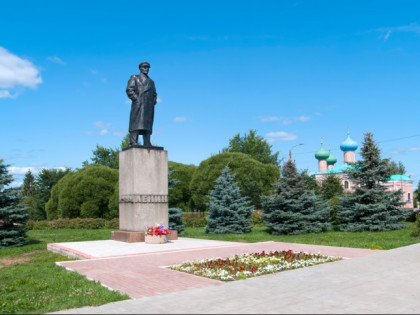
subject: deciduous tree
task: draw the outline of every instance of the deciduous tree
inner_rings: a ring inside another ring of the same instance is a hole
[[[257,135],[257,130],[250,129],[248,134],[244,134],[242,137],[238,132],[233,138],[229,140],[229,145],[227,148],[223,148],[222,152],[238,152],[250,155],[251,156],[258,161],[265,164],[271,164],[278,167],[279,163],[278,156],[280,152],[272,153],[272,145],[268,144],[266,140],[262,137]]]

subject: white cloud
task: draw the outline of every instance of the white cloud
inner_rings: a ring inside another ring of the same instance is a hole
[[[17,96],[17,94],[12,95],[9,90],[11,89],[23,87],[27,87],[35,89],[38,84],[42,83],[42,80],[40,72],[35,65],[32,64],[29,60],[23,59],[11,53],[3,47],[0,47],[0,89],[6,89],[1,91],[0,92],[0,98],[12,98]]]
[[[100,129],[105,129],[113,127],[111,123],[105,123],[101,121],[96,121],[98,122],[94,122],[93,125],[94,126]]]
[[[188,120],[188,118],[186,117],[175,117],[174,120],[176,122],[184,122]]]
[[[392,32],[393,33],[403,32],[420,34],[420,26],[418,23],[414,22],[415,23],[410,23],[409,25],[405,25],[392,27],[386,27],[375,30],[385,34],[380,36],[380,38],[383,38],[385,42],[386,41],[388,40]]]
[[[18,154],[18,157],[21,158],[29,158],[32,156],[29,154],[24,154],[26,153],[22,154]]]
[[[8,90],[0,90],[0,98],[14,98],[18,96],[18,94],[16,93],[12,95]]]
[[[400,148],[395,150],[389,153],[392,155],[397,155],[402,154],[406,152],[420,151],[420,147],[418,146],[413,146],[415,147],[410,147]]]
[[[48,61],[49,60],[53,62],[58,64],[65,65],[65,62],[63,60],[56,56],[50,56],[52,57],[48,57]]]
[[[284,125],[288,125],[296,122],[297,121],[303,122],[307,121],[311,119],[311,117],[303,115],[296,117],[291,117],[271,116],[261,116],[260,119],[261,122],[270,122],[277,121],[281,120],[281,123]]]
[[[101,136],[108,134],[110,132],[106,129],[102,129],[99,134]]]
[[[272,143],[272,142],[289,141],[296,140],[297,138],[297,136],[293,134],[282,131],[278,131],[280,132],[270,132],[266,134],[265,138],[267,142]]]
[[[113,132],[112,135],[118,137],[124,137],[126,134],[127,133],[121,132]]]
[[[101,122],[103,121],[96,121],[98,122],[94,122],[93,125],[94,126],[99,129],[100,129],[99,134],[99,136],[103,136],[108,134],[113,136],[120,137],[124,137],[126,133],[124,132],[119,131],[120,128],[117,127],[112,125],[111,123]],[[86,135],[90,135],[93,133],[89,131],[86,131],[85,133]]]
[[[38,170],[33,167],[19,167],[11,166],[13,167],[8,167],[8,172],[12,175],[22,175],[26,174],[29,170],[34,174],[38,173]]]
[[[162,103],[162,99],[159,97],[157,97],[157,103]]]
[[[307,121],[311,119],[309,116],[302,115],[302,116],[297,117],[296,119],[299,121],[303,122]]]
[[[38,167],[26,166],[22,167],[10,166],[12,167],[8,167],[8,172],[12,175],[25,175],[29,170],[34,174],[36,175],[37,174],[43,169],[52,169],[63,170],[63,171],[67,168],[63,166],[54,167],[50,168],[42,167]]]
[[[260,121],[263,122],[267,122],[276,121],[281,119],[281,117],[273,116],[262,116],[261,118],[260,116]]]
[[[125,104],[130,105],[131,105],[132,101],[129,99],[128,98],[125,102]]]
[[[96,75],[100,74],[98,73],[100,72],[94,69],[90,69],[89,72],[90,70],[91,74]]]
[[[196,41],[206,41],[210,39],[206,36],[187,36],[185,37],[187,40]]]

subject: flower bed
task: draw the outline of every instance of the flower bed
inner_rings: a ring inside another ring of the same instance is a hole
[[[188,261],[182,264],[170,266],[169,269],[190,273],[196,275],[224,281],[230,281],[246,279],[252,277],[278,272],[286,270],[295,269],[340,260],[343,258],[300,252],[290,251],[276,251],[237,255],[227,258],[214,258],[197,261]]]

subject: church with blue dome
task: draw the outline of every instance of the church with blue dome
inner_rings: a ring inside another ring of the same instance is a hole
[[[353,192],[355,188],[356,184],[349,179],[345,171],[351,167],[349,163],[355,163],[355,153],[358,148],[357,142],[351,139],[349,131],[347,137],[340,145],[340,148],[343,153],[344,164],[336,165],[338,159],[331,154],[331,149],[327,150],[323,148],[323,142],[321,137],[321,148],[315,153],[315,157],[318,161],[318,172],[312,173],[312,176],[319,182],[325,179],[327,175],[333,174],[337,176],[340,180],[345,192]],[[380,183],[389,190],[394,191],[401,190],[403,193],[403,201],[406,201],[404,208],[413,208],[413,180],[408,176],[399,174],[395,174],[390,177],[387,182]]]

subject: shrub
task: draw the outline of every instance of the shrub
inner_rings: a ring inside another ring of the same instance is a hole
[[[182,219],[185,224],[186,227],[205,227],[207,224],[207,220],[206,218],[208,214],[207,212],[184,212],[182,216]]]
[[[262,225],[264,224],[263,219],[264,214],[262,210],[254,210],[251,215],[252,226],[253,225]]]
[[[190,186],[191,180],[195,171],[198,168],[194,165],[187,165],[170,161],[168,163],[169,169],[173,171],[171,174],[171,179],[175,180],[175,184],[170,188],[168,197],[169,201],[169,207],[176,207],[181,209],[186,210],[190,209],[190,201],[191,197]]]
[[[100,218],[111,219],[119,214],[109,210],[110,198],[114,195],[116,184],[118,181],[118,170],[113,169],[104,166],[92,164],[81,169],[73,173],[68,173],[53,187],[50,200],[46,203],[47,218],[50,219],[83,217],[86,218]]]
[[[412,227],[412,232],[411,234],[416,237],[420,237],[420,213],[416,215],[416,218],[417,216],[416,221]]]
[[[247,154],[234,152],[228,152],[215,155],[200,163],[192,178],[190,187],[191,193],[191,207],[202,211],[208,209],[207,205],[209,200],[208,197],[209,193],[214,187],[215,181],[221,174],[224,167],[228,165],[232,172],[236,176],[235,179],[239,186],[243,196],[249,197],[252,204],[257,208],[261,208],[261,195],[268,195],[271,193],[273,184],[275,183],[279,175],[279,170],[276,166],[262,163],[256,160]]]
[[[80,218],[70,219],[66,219],[59,219],[48,221],[34,221],[30,220],[26,222],[25,229],[28,230],[44,230],[67,229],[119,229],[119,221],[117,217],[111,220],[107,220],[99,218]]]

